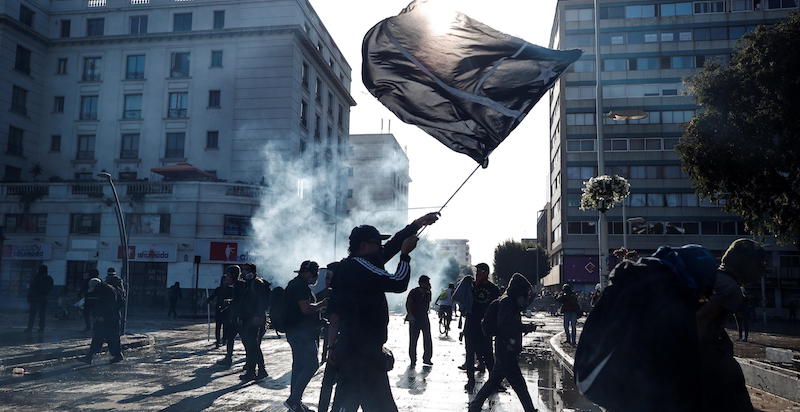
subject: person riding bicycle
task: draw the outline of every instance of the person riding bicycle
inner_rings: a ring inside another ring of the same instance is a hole
[[[450,324],[452,320],[453,302],[453,298],[455,287],[454,283],[449,283],[448,287],[442,291],[436,299],[435,303],[439,308],[439,317],[446,319],[448,330]]]

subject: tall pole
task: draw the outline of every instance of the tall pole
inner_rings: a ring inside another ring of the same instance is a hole
[[[130,283],[128,255],[129,251],[128,246],[128,237],[125,225],[119,197],[112,179],[111,173],[99,173],[98,176],[106,178],[112,190],[116,205],[116,215],[118,226],[118,230],[123,251],[122,258],[122,266],[121,270],[123,278],[125,282],[125,291],[126,295],[123,319],[122,333],[124,334],[127,326],[128,303],[130,299]]]
[[[628,232],[628,225],[626,213],[626,207],[625,203],[627,202],[627,198],[624,198],[622,204],[622,209],[623,231],[623,246],[626,250],[628,246],[627,238]]]
[[[596,86],[596,131],[597,161],[597,176],[605,175],[604,154],[603,125],[603,119],[601,69],[599,23],[599,0],[594,0],[594,39]],[[607,257],[608,251],[608,238],[607,217],[604,211],[599,211],[598,224],[599,273],[601,287],[606,288],[608,277]]]

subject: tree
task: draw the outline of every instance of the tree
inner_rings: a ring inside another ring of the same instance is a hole
[[[702,109],[688,124],[676,149],[699,195],[708,199],[724,201],[725,211],[741,217],[748,231],[756,235],[774,234],[779,240],[800,246],[800,125],[796,111],[800,104],[800,54],[789,51],[800,48],[800,14],[794,12],[787,20],[770,27],[761,26],[741,39],[740,48],[732,57],[729,66],[710,64],[689,81],[688,86]]]
[[[514,273],[521,273],[533,284],[537,282],[537,274],[539,278],[547,275],[549,268],[549,264],[546,252],[538,243],[518,242],[511,240],[507,240],[496,247],[494,254],[494,272],[495,278],[498,284],[506,285]],[[537,253],[538,255],[538,271],[537,268]]]

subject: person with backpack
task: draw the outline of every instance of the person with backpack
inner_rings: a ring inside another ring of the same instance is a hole
[[[300,267],[296,272],[297,276],[290,281],[285,290],[284,301],[286,306],[285,315],[285,324],[287,340],[291,348],[292,354],[290,397],[283,403],[291,412],[302,412],[309,409],[301,402],[304,391],[319,366],[317,355],[318,351],[320,318],[319,313],[327,304],[327,300],[317,302],[316,298],[310,289],[310,285],[316,285],[318,278],[319,266],[316,262],[307,260],[301,263]]]
[[[494,363],[491,346],[491,338],[484,335],[481,324],[489,304],[501,295],[499,288],[489,280],[490,267],[485,263],[480,263],[475,266],[476,270],[476,275],[473,287],[472,306],[466,318],[464,329],[466,353],[466,369],[468,381],[464,388],[468,391],[473,390],[475,385],[475,362],[476,358],[483,363],[488,370],[492,370]]]
[[[566,343],[575,346],[577,343],[577,339],[576,334],[578,314],[580,307],[577,297],[569,284],[564,284],[562,287],[562,292],[555,300],[561,304],[561,312],[563,315],[563,325],[566,337]]]
[[[223,307],[221,310],[221,316],[223,324],[223,330],[222,341],[224,341],[226,346],[226,355],[219,363],[227,368],[231,367],[233,362],[232,358],[235,340],[238,333],[237,316],[235,305],[235,286],[241,275],[241,268],[236,265],[226,267],[225,274],[224,289],[216,297],[218,298],[223,297]]]
[[[522,336],[527,333],[535,331],[537,326],[533,324],[523,324],[521,316],[521,311],[527,308],[532,290],[532,286],[523,275],[516,273],[511,277],[509,285],[504,294],[498,299],[492,302],[487,309],[482,324],[483,332],[487,337],[496,336],[495,347],[495,360],[488,379],[478,392],[469,406],[469,412],[475,412],[480,411],[486,399],[497,391],[503,379],[507,380],[517,395],[525,412],[536,412],[524,378],[520,369],[518,357],[522,350]]]
[[[45,325],[45,320],[48,294],[52,291],[54,282],[52,277],[48,273],[48,267],[42,264],[34,276],[29,288],[27,299],[30,306],[29,311],[28,325],[25,332],[31,332],[37,313],[39,317],[39,332],[43,332]]]
[[[85,363],[92,364],[94,354],[99,353],[104,343],[108,344],[108,350],[112,357],[109,363],[116,363],[124,360],[121,351],[119,328],[120,327],[119,312],[119,297],[114,287],[106,283],[95,277],[88,282],[87,301],[92,301],[92,313],[94,320],[92,333],[93,333],[89,351],[85,359]]]
[[[265,368],[261,342],[266,330],[266,314],[269,307],[270,291],[269,283],[257,275],[255,265],[248,263],[244,265],[244,272],[239,280],[234,284],[234,303],[237,315],[237,328],[245,348],[246,360],[243,374],[238,377],[243,381],[259,381],[269,376]]]
[[[701,392],[701,410],[715,410],[735,412],[740,411],[752,411],[753,408],[741,369],[734,357],[733,345],[725,329],[725,325],[731,314],[740,308],[745,302],[745,297],[742,293],[741,286],[758,281],[767,268],[767,253],[760,244],[750,239],[736,239],[724,253],[713,284],[713,291],[708,300],[697,312],[696,316],[700,355],[700,378],[704,388]]]
[[[125,325],[124,314],[127,297],[126,291],[121,277],[117,275],[116,270],[112,267],[107,268],[107,275],[105,281],[108,284],[113,287],[118,298],[118,305],[120,321],[120,326],[119,331],[121,335],[125,330]]]

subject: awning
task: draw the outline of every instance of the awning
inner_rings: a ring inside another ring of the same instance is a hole
[[[195,167],[191,164],[182,162],[172,165],[150,169],[153,172],[162,175],[168,180],[216,180],[215,176]]]

